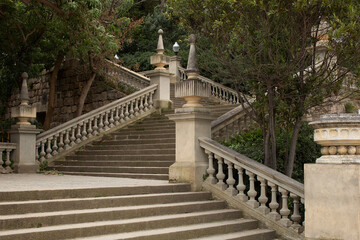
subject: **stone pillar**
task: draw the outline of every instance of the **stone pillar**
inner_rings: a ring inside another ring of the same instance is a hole
[[[170,99],[170,75],[169,71],[163,66],[169,65],[169,57],[164,55],[164,48],[162,35],[163,31],[160,29],[158,32],[159,36],[158,43],[156,51],[158,51],[156,55],[150,57],[150,63],[157,67],[146,75],[150,78],[150,85],[157,84],[158,88],[154,95],[154,104],[155,108],[160,109],[164,108],[167,109],[172,109],[173,102]]]
[[[210,90],[208,86],[203,84],[198,78],[198,72],[197,61],[195,51],[195,37],[193,34],[190,38],[190,51],[187,72],[189,79],[175,84],[175,97],[184,98],[187,102],[180,108],[176,109],[174,114],[168,115],[169,119],[175,121],[176,127],[176,162],[170,166],[169,173],[169,178],[171,182],[185,182],[190,183],[193,191],[200,191],[202,186],[203,178],[206,173],[208,163],[208,159],[206,155],[199,145],[198,138],[201,137],[211,137],[211,122],[213,119],[210,115],[210,110],[202,106],[199,102],[200,98],[210,97]]]
[[[10,134],[11,142],[17,144],[17,148],[13,152],[12,156],[14,164],[14,171],[17,173],[34,173],[38,171],[39,167],[38,163],[36,161],[36,135],[41,131],[34,126],[30,124],[29,120],[36,117],[36,108],[29,105],[28,106],[29,100],[27,85],[27,80],[28,76],[26,72],[22,74],[23,79],[21,93],[20,95],[21,103],[18,107],[11,108],[11,117],[18,119],[18,122],[14,125],[11,126]]]
[[[176,83],[180,77],[180,72],[179,74],[178,68],[181,67],[181,57],[176,55],[177,56],[171,56],[170,59],[169,67],[169,71],[171,75],[171,83]]]
[[[316,164],[305,164],[305,227],[305,237],[309,240],[352,239],[360,239],[360,115],[340,114],[329,114],[321,117],[319,121],[313,122],[309,124],[315,129],[314,140],[323,147],[321,151],[323,155],[316,162]]]

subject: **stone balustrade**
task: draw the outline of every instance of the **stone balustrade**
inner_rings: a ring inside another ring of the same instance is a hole
[[[13,143],[8,143],[0,142],[0,151],[1,155],[0,162],[0,173],[12,173],[13,171],[13,169],[11,167],[12,163],[11,158],[11,154],[14,149],[16,149],[17,145]]]
[[[252,111],[251,110],[247,103],[243,108],[243,106],[241,105],[228,112],[211,122],[212,135],[212,139],[219,141],[228,141],[234,134],[238,134],[251,128],[251,127],[256,125],[256,122],[253,121],[244,108],[245,107],[248,111]]]
[[[117,79],[118,81],[123,83],[137,90],[139,90],[148,87],[150,84],[150,79],[141,74],[135,72],[128,69],[108,60],[107,59],[107,64],[106,66],[105,73],[113,78]]]
[[[152,85],[123,98],[101,107],[47,131],[38,135],[36,140],[37,150],[37,160],[41,163],[48,159],[52,158],[61,153],[73,149],[75,149],[89,139],[97,136],[100,134],[110,131],[135,119],[138,119],[147,115],[154,111],[153,101],[153,97],[158,87],[157,85]]]
[[[204,149],[205,153],[208,157],[207,179],[204,181],[203,186],[206,190],[210,191],[217,197],[226,200],[230,206],[238,208],[247,214],[257,219],[271,228],[277,231],[280,235],[298,239],[303,239],[303,235],[299,234],[304,231],[303,222],[299,209],[304,200],[304,185],[268,167],[234,151],[208,138],[199,137],[200,147]]]
[[[224,102],[231,104],[238,104],[240,103],[238,93],[234,90],[223,85],[215,82],[212,80],[205,77],[199,75],[198,78],[210,88],[211,96],[212,97],[219,99]],[[188,79],[187,73],[185,71],[186,69],[185,69],[181,67],[178,68],[180,78],[180,82]]]

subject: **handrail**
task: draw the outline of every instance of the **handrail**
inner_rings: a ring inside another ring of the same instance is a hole
[[[9,173],[13,172],[13,169],[11,167],[12,163],[10,155],[12,151],[16,149],[17,148],[17,144],[15,143],[10,143],[0,142],[0,173]]]
[[[60,152],[74,147],[76,145],[96,135],[101,132],[105,132],[116,126],[129,120],[139,115],[139,116],[153,109],[153,96],[158,86],[155,84],[150,86],[125,97],[115,101],[82,115],[56,127],[42,133],[37,136],[36,142],[39,154],[38,158],[41,162],[56,155]]]
[[[211,96],[231,104],[238,104],[240,103],[239,98],[237,91],[223,85],[203,76],[198,76],[198,77],[201,81],[206,83],[210,85],[211,91]],[[187,75],[185,71],[185,68],[179,67],[178,68],[179,73],[180,77],[181,82],[182,81],[187,79]]]
[[[262,216],[261,219],[267,219],[282,228],[284,228],[288,231],[295,234],[301,233],[303,229],[299,207],[300,201],[304,203],[304,185],[287,176],[268,167],[222,145],[211,139],[204,137],[199,137],[200,146],[208,156],[209,162],[207,172],[209,176],[204,182],[204,186],[208,185],[210,188],[214,188],[221,192],[225,196],[235,199],[245,205],[247,210],[254,211]],[[289,218],[291,212],[288,207],[289,192],[293,209],[291,217]],[[245,173],[248,177],[249,185],[245,185],[244,177]],[[281,195],[281,204],[279,204],[277,196],[280,191]],[[260,189],[255,188],[256,181],[260,182]],[[236,182],[233,173],[237,173],[238,179]],[[268,199],[267,193],[271,191],[271,199]],[[227,167],[227,173],[224,172],[225,167]],[[217,164],[217,170],[214,168]]]
[[[149,86],[150,84],[150,79],[145,76],[131,70],[113,62],[109,60],[105,60],[108,64],[108,65],[105,71],[106,74],[112,77],[118,76],[122,76],[116,80],[126,84],[138,90]]]

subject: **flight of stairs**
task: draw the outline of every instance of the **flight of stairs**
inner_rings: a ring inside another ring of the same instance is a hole
[[[169,166],[175,162],[175,123],[167,118],[166,114],[173,113],[173,111],[166,111],[161,114],[156,113],[129,126],[108,135],[104,134],[102,140],[90,144],[61,160],[54,161],[52,166],[48,167],[49,171],[54,169],[64,174],[94,176],[121,177],[143,179],[169,180],[168,176]],[[221,105],[220,104],[207,106],[215,118],[233,109],[236,105]]]
[[[163,185],[102,188],[68,189],[33,191],[15,191],[0,196],[0,240],[44,240],[73,239],[116,240],[114,239],[139,240],[213,239],[220,240],[232,239],[255,240],[262,240],[273,239],[275,235],[274,231],[266,229],[260,229],[256,220],[243,218],[240,211],[226,208],[225,202],[211,199],[211,194],[206,192],[190,192],[189,184],[163,184]]]

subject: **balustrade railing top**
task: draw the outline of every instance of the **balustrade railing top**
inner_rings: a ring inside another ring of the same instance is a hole
[[[202,81],[210,85],[211,91],[211,96],[231,104],[238,104],[240,103],[238,93],[234,90],[210,79],[199,75],[198,78]],[[182,81],[187,79],[187,75],[185,71],[185,68],[179,67],[178,68],[179,73],[180,77],[181,82]]]
[[[133,118],[140,116],[153,109],[153,96],[158,86],[155,84],[150,86],[118,100],[96,109],[88,113],[82,115],[67,122],[38,135],[36,140],[38,157],[37,157],[41,162],[52,157],[65,150],[71,149],[91,137],[103,132],[108,131],[116,126],[126,122]]]
[[[149,86],[150,82],[150,79],[143,75],[133,71],[113,62],[108,60],[106,60],[108,65],[105,71],[109,76],[114,77],[118,77],[117,80],[130,86],[138,90],[142,89]]]
[[[201,137],[199,139],[200,145],[208,156],[209,162],[209,166],[207,170],[208,176],[205,182],[226,194],[237,199],[244,204],[258,213],[261,213],[264,218],[268,219],[290,231],[295,230],[296,234],[301,233],[303,229],[300,212],[300,201],[304,203],[304,185],[283,174],[272,169],[224,146],[209,138]],[[292,211],[288,208],[289,200],[289,192],[292,205]],[[248,176],[249,186],[246,185],[245,174]],[[281,200],[279,204],[277,195],[281,192]],[[260,183],[260,189],[257,189],[256,180]],[[272,199],[268,204],[269,197]],[[226,165],[227,172],[224,171]],[[234,172],[238,174],[234,177]],[[292,214],[289,220],[291,212]]]

